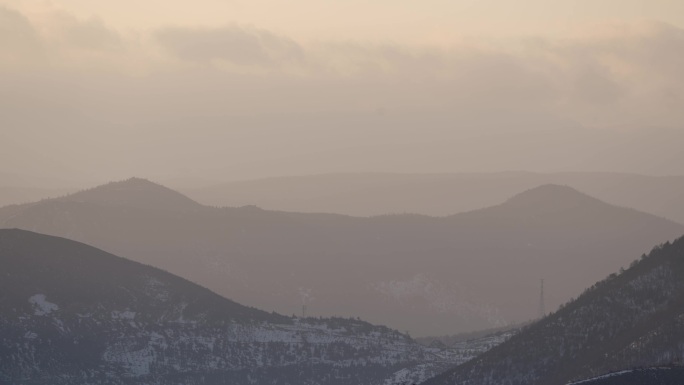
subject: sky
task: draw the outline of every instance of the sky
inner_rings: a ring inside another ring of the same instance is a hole
[[[0,0],[0,174],[20,174],[91,184],[138,175],[154,179],[195,178],[219,181],[275,176],[333,172],[389,171],[393,172],[612,171],[661,175],[684,174],[684,158],[678,145],[684,136],[684,1],[593,0],[445,1],[270,0],[125,1],[77,0]]]

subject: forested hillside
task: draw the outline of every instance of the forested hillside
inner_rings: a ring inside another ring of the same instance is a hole
[[[656,247],[649,254],[634,262],[630,268],[612,275],[588,289],[577,299],[569,303],[556,312],[529,326],[506,342],[479,357],[429,381],[425,385],[452,384],[505,385],[555,385],[629,368],[667,364],[680,361],[684,353],[684,238]]]

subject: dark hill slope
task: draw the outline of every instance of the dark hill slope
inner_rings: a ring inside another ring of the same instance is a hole
[[[115,256],[93,247],[58,237],[52,237],[20,230],[0,230],[0,261],[4,278],[0,282],[0,292],[4,294],[0,303],[0,310],[4,315],[12,311],[29,312],[33,306],[25,299],[37,293],[50,293],[50,301],[63,304],[78,304],[73,308],[63,308],[69,312],[83,312],[78,306],[91,307],[100,306],[106,309],[119,309],[148,307],[150,315],[164,319],[180,319],[201,314],[206,320],[219,319],[223,321],[252,322],[256,321],[273,322],[290,322],[289,318],[240,305],[186,280],[155,268]],[[167,304],[186,304],[183,308],[174,309]]]
[[[417,382],[468,356],[458,352],[420,346],[405,335],[387,328],[349,319],[298,319],[265,312],[235,303],[183,279],[157,269],[126,260],[74,241],[18,230],[0,230],[0,384],[256,384],[376,384],[396,377],[395,371]]]
[[[684,233],[684,226],[654,216],[606,204],[564,186],[544,186],[523,192],[501,205],[443,218],[414,215],[393,215],[365,218],[326,214],[308,214],[267,211],[255,207],[179,209],[156,204],[141,207],[140,200],[130,200],[130,191],[115,183],[96,188],[88,200],[76,195],[25,206],[0,208],[0,227],[19,228],[70,238],[178,274],[239,302],[285,314],[300,313],[305,300],[310,314],[356,316],[418,335],[450,334],[536,318],[539,278],[547,279],[547,308],[554,308],[596,281],[630,262],[633,255]],[[167,202],[169,192],[149,182],[121,182],[145,187],[145,201]],[[195,207],[182,202],[178,207]]]
[[[673,366],[669,367],[659,367],[629,370],[618,372],[608,374],[594,378],[571,383],[570,385],[681,385],[684,381],[684,367],[678,366]]]
[[[635,367],[654,366],[678,361],[684,354],[684,237],[656,248],[650,254],[619,275],[612,275],[589,289],[576,300],[527,328],[504,343],[477,358],[424,383],[428,385],[465,384],[491,385],[495,384],[518,385],[552,385]]]

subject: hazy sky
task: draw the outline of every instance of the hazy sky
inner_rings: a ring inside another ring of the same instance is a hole
[[[575,170],[623,171],[656,174],[684,174],[684,159],[679,146],[684,140],[684,1],[577,0],[463,1],[329,1],[200,0],[194,1],[0,0],[0,172],[59,177],[79,181],[102,181],[135,175],[155,178],[196,177],[215,179],[236,179],[276,175],[347,171],[399,171],[422,172],[525,170],[538,171]]]

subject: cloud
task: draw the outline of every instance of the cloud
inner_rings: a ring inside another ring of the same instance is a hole
[[[0,48],[0,66],[21,65],[29,63],[36,63],[44,60],[44,55],[42,43],[40,38],[28,19],[19,12],[0,6]]]
[[[109,27],[98,17],[82,19],[62,11],[51,10],[35,13],[23,14],[15,10],[0,6],[0,69],[15,71],[52,70],[60,69],[73,70],[95,70],[130,69],[143,62],[148,66],[150,55],[146,54],[141,60],[140,52],[135,52],[129,48],[136,46],[136,42],[125,38],[115,30]]]
[[[569,40],[550,43],[545,47],[545,56],[551,57],[560,87],[559,91],[569,112],[584,122],[592,121],[596,125],[668,126],[681,128],[684,124],[684,112],[676,106],[681,103],[680,96],[684,90],[684,74],[681,70],[684,66],[684,29],[660,23],[644,23],[633,25],[623,25],[613,28],[611,32]]]
[[[614,168],[612,142],[600,130],[583,128],[627,126],[641,129],[639,138],[649,138],[648,126],[683,127],[684,63],[684,37],[681,29],[660,24],[618,33],[561,39],[536,38],[526,42],[485,42],[438,47],[352,42],[297,42],[281,35],[250,27],[191,28],[169,27],[145,33],[137,43],[100,20],[55,16],[37,32],[28,19],[15,12],[2,10],[3,39],[27,51],[48,52],[50,58],[41,74],[0,71],[0,124],[13,149],[3,156],[4,164],[21,164],[25,157],[48,160],[31,162],[36,171],[69,167],[98,174],[101,169],[122,178],[145,165],[148,172],[168,172],[168,167],[189,172],[227,163],[238,176],[357,170],[467,171],[475,163],[484,171],[508,168],[533,169]],[[679,153],[662,143],[677,144],[677,139],[659,141],[620,157],[637,170],[641,161]],[[146,65],[146,73],[133,76],[120,65],[128,58]],[[681,162],[662,163],[668,172],[681,173]],[[78,41],[68,31],[97,35],[92,40]],[[598,160],[594,166],[584,155],[589,145]],[[644,173],[656,170],[656,166],[643,166]],[[21,60],[38,62],[25,54]]]
[[[106,26],[104,22],[98,17],[91,17],[87,19],[79,19],[71,15],[64,12],[54,12],[51,16],[52,30],[53,36],[59,39],[70,48],[89,51],[112,51],[121,50],[124,44],[121,36],[114,30]]]
[[[299,44],[288,38],[277,35],[268,31],[249,27],[242,27],[234,25],[218,28],[199,28],[167,27],[154,33],[159,42],[167,51],[183,60],[198,62],[224,61],[243,66],[273,66],[300,61],[303,57],[303,51]]]
[[[117,84],[135,84],[135,92],[152,94],[161,101],[155,104],[180,106],[193,116],[243,114],[298,114],[338,111],[416,111],[439,116],[441,122],[454,121],[453,126],[518,128],[533,125],[552,127],[560,122],[578,122],[582,125],[600,127],[634,125],[681,127],[684,123],[684,70],[684,30],[663,23],[628,24],[612,27],[606,32],[587,31],[584,35],[567,38],[534,37],[528,40],[461,40],[450,46],[435,46],[357,41],[317,41],[301,42],[268,30],[234,24],[217,27],[168,27],[135,33],[116,30],[98,17],[81,18],[59,11],[45,12],[42,18],[29,18],[8,8],[0,8],[0,34],[3,64],[16,63],[15,69],[27,65],[42,66],[58,79],[62,70],[77,78],[87,71],[91,85],[101,76],[127,77],[133,73],[147,76],[131,82],[113,81]],[[163,76],[167,94],[154,94]]]

